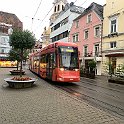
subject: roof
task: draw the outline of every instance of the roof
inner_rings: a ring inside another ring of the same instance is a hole
[[[67,3],[67,0],[54,0],[54,3],[57,3],[61,1],[64,3]]]
[[[98,16],[99,16],[102,21],[103,17],[103,6],[94,2],[92,3],[91,4],[88,8],[86,8],[82,14],[75,19],[74,20],[74,21],[81,18],[82,17],[87,14],[91,12],[91,11],[95,11]]]
[[[59,16],[63,15],[69,8],[71,12],[76,12],[74,13],[82,14],[84,10],[84,8],[79,6],[74,5],[74,3],[72,1],[70,4],[68,3],[65,5],[64,10],[60,12]]]
[[[11,24],[13,28],[21,28],[22,29],[23,28],[23,24],[22,23],[16,15],[14,14],[1,11],[0,12],[0,22],[2,23]]]

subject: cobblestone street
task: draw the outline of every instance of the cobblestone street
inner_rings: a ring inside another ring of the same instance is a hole
[[[123,120],[99,109],[87,104],[86,102],[83,102],[62,90],[56,88],[51,85],[40,78],[31,73],[29,70],[26,70],[26,75],[37,78],[38,80],[32,88],[18,89],[13,89],[9,88],[7,83],[4,80],[4,78],[11,77],[11,75],[9,75],[9,71],[13,69],[10,68],[0,68],[0,80],[1,78],[0,85],[0,124],[124,124],[124,120]]]

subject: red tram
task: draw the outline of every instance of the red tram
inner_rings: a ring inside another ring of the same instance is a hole
[[[78,47],[75,43],[65,42],[55,42],[50,44],[44,48],[43,48],[39,51],[30,55],[29,60],[30,60],[29,67],[30,70],[39,75],[43,78],[45,78],[49,79],[53,81],[62,82],[79,82],[80,80],[79,64],[79,60]]]

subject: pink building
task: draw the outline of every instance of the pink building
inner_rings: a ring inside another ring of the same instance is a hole
[[[83,13],[73,21],[73,23],[69,36],[70,42],[76,42],[74,43],[78,44],[80,53],[80,59],[81,65],[83,65],[85,69],[88,69],[88,62],[92,60],[95,60],[97,62],[96,73],[97,75],[101,75],[101,60],[102,62],[101,51],[102,42],[101,38],[102,30],[103,10],[103,6],[102,6],[98,4],[93,2],[89,7],[85,9]]]

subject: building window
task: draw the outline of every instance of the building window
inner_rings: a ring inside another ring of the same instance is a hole
[[[87,15],[87,23],[90,23],[92,20],[91,14]]]
[[[110,33],[116,33],[117,31],[117,19],[112,19],[111,22],[111,28]]]
[[[56,12],[56,7],[55,5],[54,12]]]
[[[84,35],[84,39],[88,39],[89,31],[87,30],[85,30]]]
[[[74,34],[73,37],[73,42],[78,42],[79,38],[78,40],[78,34]]]
[[[95,47],[95,56],[97,56],[98,58],[99,52],[99,44],[96,44]]]
[[[94,34],[95,32],[95,37],[99,37],[100,35],[100,27],[98,25],[96,28],[95,26]]]
[[[62,4],[62,10],[64,10],[64,6]]]
[[[1,37],[0,45],[1,43],[1,45],[5,45],[9,44],[9,37]]]
[[[56,30],[60,27],[60,23],[59,23],[55,25],[53,29]]]
[[[58,12],[60,10],[60,6],[58,4]]]
[[[54,27],[52,27],[51,30],[52,33],[54,31]]]
[[[69,35],[68,31],[64,31],[66,32],[63,32],[63,38],[64,38],[68,37],[68,33]]]
[[[5,53],[5,49],[3,47],[1,50],[1,53]]]
[[[88,46],[84,46],[84,56],[86,57],[88,54]]]
[[[67,17],[60,22],[61,26],[62,26],[68,23],[68,17]]]
[[[74,23],[76,24],[76,28],[80,27],[79,26],[79,20],[78,20]]]
[[[116,44],[117,46],[116,42],[117,41],[113,42],[110,42],[110,48],[116,48]]]

